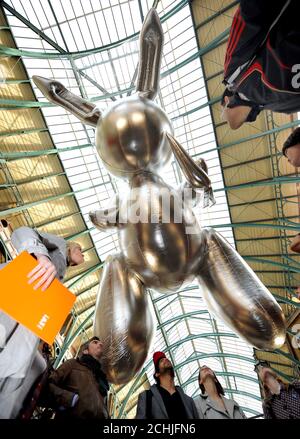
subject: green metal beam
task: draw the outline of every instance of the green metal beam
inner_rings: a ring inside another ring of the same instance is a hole
[[[230,9],[239,4],[239,0],[236,0],[234,1],[225,7],[217,11],[206,19],[198,24],[197,25],[195,28],[197,30],[201,27],[202,27],[209,23],[216,18],[220,16],[226,12]]]
[[[202,310],[198,311],[195,311],[187,313],[182,314],[178,316],[173,317],[165,321],[157,326],[157,328],[158,330],[165,326],[166,326],[171,323],[192,317],[204,314],[208,314],[210,313],[206,310]]]
[[[258,396],[248,392],[235,389],[232,389],[224,388],[224,391],[228,393],[232,393],[245,396],[249,398],[255,399],[256,400],[260,402],[262,401],[261,397]],[[199,389],[197,389],[192,396],[193,398],[196,392],[199,393]]]
[[[210,340],[210,337],[229,337],[237,339],[239,338],[235,333],[231,332],[207,332],[209,333],[193,334],[195,335],[192,334],[178,341],[168,345],[168,352],[172,349],[176,348],[190,341],[199,339],[206,338],[214,343],[216,343],[212,340]]]
[[[107,96],[109,93],[106,89],[99,85],[95,80],[85,73],[82,70],[78,69],[79,74],[82,76],[98,89],[105,95],[103,96]],[[115,96],[111,96],[111,100],[113,101],[117,101],[116,100]]]
[[[54,41],[43,32],[35,26],[22,15],[4,1],[2,0],[1,2],[1,6],[5,8],[7,10],[35,33],[38,35],[50,45],[60,52],[61,53],[65,53],[66,55],[66,51],[62,48]]]
[[[272,224],[260,223],[246,222],[244,223],[233,223],[225,224],[211,225],[210,227],[214,229],[217,228],[244,228],[242,227],[248,228],[246,227],[255,228],[264,228],[277,229],[281,229],[283,228],[287,230],[292,230],[296,232],[296,233],[299,232],[300,228],[300,223],[298,227],[290,226],[282,224]]]
[[[225,40],[229,33],[229,29],[227,29],[214,40],[207,46],[199,50],[188,58],[162,74],[161,77],[162,78],[166,77],[212,50]],[[7,100],[0,100],[0,109],[18,108],[49,107],[56,105],[49,102],[31,101]],[[214,104],[221,100],[221,97],[218,97],[210,101],[187,112],[181,114],[171,119],[173,121],[177,119],[193,113],[201,109]],[[100,101],[108,98],[112,98],[115,96],[133,91],[135,87],[130,87],[129,89],[121,90],[101,96],[92,98],[91,101],[94,102]],[[8,48],[4,48],[0,44],[0,55],[1,51],[8,52],[13,49]],[[30,57],[34,57],[31,52]],[[21,53],[20,56],[26,56]]]
[[[95,229],[95,227],[93,227],[89,229],[86,229],[78,233],[71,235],[64,239],[68,240],[66,241],[71,240],[75,240],[80,237],[90,233],[91,231]]]
[[[125,38],[121,39],[116,42],[101,46],[93,49],[73,52],[65,53],[38,52],[22,50],[14,49],[10,48],[0,45],[0,54],[11,56],[19,56],[35,58],[63,59],[69,59],[70,55],[74,59],[80,58],[105,51],[117,47],[121,45],[127,41],[136,40],[139,35],[139,31]],[[188,4],[189,0],[183,0],[176,5],[176,6],[163,16],[159,19],[162,23],[174,15],[178,12],[184,7]]]
[[[33,202],[24,204],[24,205],[19,206],[1,211],[0,210],[0,215],[5,216],[10,215],[14,213],[20,212],[36,206],[46,202],[54,201],[63,198],[73,196],[76,194],[92,189],[95,189],[102,186],[107,183],[104,182],[96,185],[74,191],[72,191],[57,195],[49,197]]]
[[[76,294],[76,298],[80,297],[83,294],[87,292],[88,292],[94,288],[98,285],[99,285],[99,281],[95,282],[90,285],[86,288],[85,288],[81,291]]]
[[[0,110],[7,110],[17,108],[34,108],[49,107],[53,107],[56,105],[54,104],[49,102],[33,101],[17,100],[13,99],[0,99]],[[1,44],[0,47],[1,49]]]
[[[80,215],[82,218],[82,213],[79,211],[75,211],[77,212],[68,213],[59,217],[55,218],[51,218],[53,219],[40,223],[37,223],[36,228],[38,229],[44,227],[53,223],[57,223],[58,221],[62,221],[65,219],[67,219],[77,215]]]
[[[59,367],[59,366],[63,359],[65,354],[66,353],[68,349],[72,344],[75,339],[85,327],[86,323],[90,321],[94,314],[94,312],[91,312],[86,318],[78,327],[75,332],[71,335],[65,343],[64,343],[60,353],[55,360],[53,367],[55,368]]]
[[[75,281],[68,285],[67,286],[68,289],[70,289],[72,288],[82,281],[84,278],[98,270],[99,268],[103,267],[104,263],[100,262],[102,263],[96,264],[96,265],[92,267],[81,275],[82,276],[77,277]]]
[[[215,148],[212,148],[201,152],[201,153],[193,155],[193,158],[202,157],[203,155],[214,151],[221,150],[246,142],[250,140],[254,140],[258,138],[261,138],[268,135],[276,132],[280,132],[286,129],[292,128],[299,125],[300,124],[300,120],[297,120],[290,122],[279,127],[264,131],[257,134],[242,138],[236,141],[221,145],[219,145]],[[221,100],[221,97],[218,99]]]
[[[0,158],[9,161],[29,158],[49,155],[53,155],[66,152],[88,148],[94,146],[91,144],[85,144],[83,145],[79,145],[71,147],[63,148],[58,149],[54,147],[52,148],[41,150],[22,151],[10,152],[0,152]]]
[[[17,84],[30,83],[30,80],[28,79],[6,79],[0,78],[0,84],[5,84],[10,85]]]
[[[59,195],[48,197],[44,199],[37,201],[29,203],[27,203],[23,205],[8,209],[1,211],[0,210],[0,215],[5,217],[5,216],[20,212],[36,206],[46,202],[49,202],[57,200],[63,198],[71,196],[75,196],[73,191],[70,192],[64,193]]]
[[[36,133],[45,132],[49,131],[48,128],[39,128],[37,129],[26,129],[7,131],[0,131],[0,137],[8,137],[17,136],[25,134],[32,134]]]
[[[241,373],[234,372],[214,371],[214,373],[218,376],[225,376],[230,377],[230,376],[242,379],[253,382],[257,384],[259,384],[259,383],[258,379]],[[183,382],[182,388],[184,388],[198,380],[198,373],[196,377],[189,378],[184,384]]]
[[[226,144],[220,145],[216,148],[218,149],[225,149],[248,141],[257,139],[268,135],[273,133],[277,133],[282,131],[286,129],[292,128],[299,125],[300,124],[300,120],[297,119],[297,120],[289,122],[289,123],[261,132],[258,133],[253,135],[238,139],[238,140]],[[204,155],[205,151],[201,153]]]
[[[209,52],[216,47],[221,43],[225,42],[228,35],[229,35],[230,29],[231,28],[229,28],[220,34],[206,46],[202,48],[201,48],[195,53],[183,61],[172,68],[164,72],[161,76],[161,78],[162,78],[166,77],[195,60]],[[221,100],[221,97],[217,98],[217,99]]]
[[[172,122],[179,119],[192,114],[202,109],[215,104],[216,103],[221,101],[221,97],[217,97],[212,99],[207,101],[207,102],[188,111],[183,113],[180,113],[179,115],[172,118],[171,119]],[[195,154],[193,157],[199,156],[202,154],[212,151],[216,150],[218,148],[214,148],[214,149],[207,151],[202,152],[204,153],[199,154]]]
[[[250,205],[255,204],[255,207],[256,206],[263,203],[273,202],[277,200],[276,199],[275,197],[270,197],[272,198],[268,198],[257,200],[255,200],[254,204],[253,202],[249,202],[249,201],[241,203],[236,203],[230,204],[230,208],[237,207],[249,206]],[[289,203],[298,204],[297,197],[298,199],[298,195],[296,193],[293,195],[285,196],[283,197],[285,203]],[[271,239],[268,237],[266,237],[262,239]],[[296,201],[292,201],[293,198]]]
[[[267,260],[250,256],[242,256],[246,261],[255,262],[265,264],[269,264],[269,265],[281,267],[285,269],[296,273],[300,273],[300,268],[298,268],[291,266],[287,264],[276,262],[271,260]]]
[[[14,187],[31,183],[36,182],[42,182],[44,181],[55,177],[66,176],[66,174],[65,172],[61,172],[59,173],[53,173],[48,175],[40,176],[34,178],[28,179],[18,180],[17,182],[10,184],[2,184],[0,185],[0,189],[5,189],[9,187]]]
[[[283,356],[285,357],[298,366],[300,366],[300,361],[298,360],[290,354],[289,354],[285,352],[280,349],[277,349],[273,351],[273,352]]]
[[[239,189],[249,188],[250,187],[271,186],[287,184],[296,184],[300,182],[300,176],[290,177],[289,177],[283,176],[285,177],[280,177],[257,181],[240,184],[238,185],[226,186],[223,188],[215,189],[214,191],[215,193],[219,192],[228,191]]]
[[[260,161],[269,160],[270,160],[270,154],[268,154],[254,159],[246,160],[241,162],[236,159],[237,160],[236,163],[230,165],[224,166],[222,166],[222,169],[225,170],[234,168],[245,165],[256,163]],[[282,152],[279,151],[275,154],[279,157],[283,156],[282,155]]]

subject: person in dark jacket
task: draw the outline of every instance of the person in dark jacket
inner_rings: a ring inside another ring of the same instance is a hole
[[[107,394],[109,389],[109,385],[104,372],[102,370],[100,361],[103,353],[103,345],[98,337],[93,337],[80,348],[79,358],[68,360],[50,374],[49,381],[49,389],[56,403],[57,407],[55,419],[105,419],[109,417],[106,405]]]
[[[263,361],[256,364],[255,369],[257,372],[263,388],[263,410],[265,419],[300,419],[300,381],[295,380],[290,384],[286,384],[282,382],[274,371],[270,366],[268,362]]]
[[[155,368],[155,372],[154,377],[157,384],[151,386],[150,389],[139,394],[137,408],[136,419],[170,419],[179,422],[185,419],[198,419],[198,415],[196,407],[192,398],[186,395],[179,386],[175,386],[174,379],[175,376],[174,369],[169,359],[168,360],[163,352],[155,352],[153,356],[153,360]]]
[[[300,110],[300,48],[299,44],[300,38],[299,13],[297,0],[279,0],[272,3],[259,0],[241,0],[233,19],[229,39],[227,46],[224,67],[224,78],[223,83],[227,86],[222,98],[223,117],[232,129],[237,129],[245,122],[255,121],[258,115],[264,108],[277,112],[289,114]]]

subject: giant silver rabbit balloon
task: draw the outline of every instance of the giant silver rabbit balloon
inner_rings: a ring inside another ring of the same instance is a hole
[[[105,264],[97,298],[94,322],[94,333],[104,341],[104,353],[103,366],[109,380],[114,383],[127,383],[140,369],[147,356],[153,335],[153,323],[146,292],[148,287],[165,294],[176,291],[196,277],[203,288],[208,307],[217,316],[221,318],[237,333],[257,348],[270,350],[281,347],[285,340],[285,320],[281,309],[273,297],[251,269],[221,235],[211,229],[201,229],[192,210],[192,202],[183,201],[183,187],[173,188],[164,182],[161,171],[168,163],[173,153],[186,179],[185,188],[189,187],[193,192],[204,191],[206,204],[214,203],[213,193],[204,160],[194,161],[173,136],[172,125],[166,114],[153,100],[158,91],[160,66],[163,43],[163,33],[156,10],[150,9],[140,33],[140,56],[136,95],[122,99],[103,113],[93,104],[73,94],[57,81],[35,76],[33,80],[37,86],[50,101],[63,107],[79,118],[84,123],[96,128],[96,147],[105,167],[115,176],[127,180],[129,188],[115,204],[90,213],[90,219],[99,230],[118,229],[121,254],[110,256]],[[137,204],[139,208],[140,220],[133,220]],[[167,206],[163,201],[162,191],[170,201]],[[176,221],[175,216],[181,217],[181,221]],[[155,206],[155,220],[153,216],[153,206]],[[169,214],[169,221],[163,220]],[[124,221],[124,211],[128,215]]]

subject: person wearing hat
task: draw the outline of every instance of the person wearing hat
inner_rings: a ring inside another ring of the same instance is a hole
[[[237,402],[232,399],[225,398],[225,393],[213,370],[204,364],[200,369],[198,377],[199,386],[202,393],[194,400],[200,419],[247,419]]]
[[[56,403],[57,408],[55,419],[69,420],[76,419],[105,419],[109,418],[107,407],[107,395],[109,388],[109,384],[101,367],[101,358],[103,354],[103,344],[99,338],[94,336],[82,345],[79,350],[78,358],[65,361],[61,366],[50,374],[49,381],[49,391]]]
[[[223,107],[223,119],[227,121],[231,129],[237,129],[247,122],[253,122],[262,110],[267,109],[277,112],[289,114],[300,111],[300,76],[299,72],[300,48],[299,44],[300,36],[300,28],[298,22],[298,2],[294,0],[281,0],[272,3],[259,0],[241,0],[233,19],[226,51],[224,66],[224,76],[223,83],[226,87],[221,103]]]
[[[137,408],[136,419],[170,419],[175,420],[198,419],[198,414],[193,399],[185,394],[180,386],[175,386],[174,380],[175,376],[173,365],[163,352],[154,352],[153,359],[155,370],[154,377],[156,384],[152,385],[149,390],[147,390],[139,394]]]
[[[46,369],[46,363],[38,351],[39,338],[28,329],[0,310],[0,389],[0,419],[13,419],[18,416],[30,388],[36,380]],[[34,289],[41,288],[44,292],[56,278],[62,282],[68,266],[78,265],[84,262],[81,246],[77,242],[67,241],[55,235],[39,231],[26,226],[22,226],[14,230],[11,236],[11,241],[18,253],[26,251],[32,255],[37,261],[36,267],[28,274],[28,284],[35,282]],[[4,263],[0,268],[4,268]]]
[[[259,361],[255,366],[255,370],[257,373],[262,385],[263,403],[263,410],[265,419],[300,419],[300,381],[295,380],[290,384],[285,384],[277,375],[268,362],[264,361]]]

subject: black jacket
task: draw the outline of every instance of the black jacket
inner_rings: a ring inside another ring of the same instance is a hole
[[[237,104],[241,105],[240,99],[252,101],[255,105],[260,105],[260,109],[270,109],[274,111],[285,113],[292,113],[300,110],[300,31],[299,18],[300,6],[298,0],[278,0],[274,2],[263,0],[241,0],[233,20],[226,52],[224,68],[224,84],[235,93]]]

